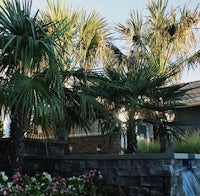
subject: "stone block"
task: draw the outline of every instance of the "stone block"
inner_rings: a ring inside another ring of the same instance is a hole
[[[165,192],[167,191],[162,188],[159,188],[158,187],[154,188],[151,188],[149,196],[172,196],[169,194]]]
[[[121,169],[125,169],[130,168],[130,161],[128,160],[119,160],[118,164],[118,168]]]
[[[161,166],[151,166],[149,169],[149,175],[154,176],[169,176],[174,175],[174,171],[173,166],[165,165]]]
[[[91,161],[86,161],[85,166],[87,168],[95,169],[98,168],[98,161],[94,160],[89,160]]]
[[[150,176],[146,176],[144,177],[140,177],[141,182],[141,186],[148,187],[152,185],[152,178]]]
[[[139,196],[149,196],[150,194],[150,189],[146,187],[139,187],[141,186],[135,187],[131,186],[130,189],[130,196],[134,195]]]
[[[164,177],[158,176],[154,177],[151,177],[151,183],[152,187],[166,187],[166,184],[164,182]]]
[[[119,179],[120,185],[133,186],[140,186],[141,183],[140,178],[141,177],[120,177],[120,181]]]
[[[72,165],[68,164],[69,165],[63,164],[56,164],[55,167],[56,171],[61,172],[71,172],[72,170]]]
[[[118,169],[116,172],[117,175],[121,177],[122,176],[131,176],[131,173],[129,169]]]

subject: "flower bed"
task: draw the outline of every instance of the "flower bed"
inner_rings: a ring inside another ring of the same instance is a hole
[[[53,177],[48,173],[44,172],[31,177],[27,175],[21,175],[19,172],[9,179],[4,172],[0,172],[0,195],[9,196],[27,195],[28,196],[46,196],[69,195],[71,196],[80,195],[84,196],[89,195],[106,195],[106,189],[105,189],[103,176],[101,172],[94,169],[85,174],[78,177],[63,178],[59,176]]]

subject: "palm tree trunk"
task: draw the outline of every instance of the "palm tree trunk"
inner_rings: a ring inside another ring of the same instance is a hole
[[[174,153],[174,148],[173,144],[172,135],[168,133],[166,128],[161,126],[161,127],[158,131],[159,135],[158,136],[158,140],[160,144],[160,152],[163,153]]]
[[[135,120],[129,120],[127,128],[127,153],[137,153],[138,151],[137,141],[136,130]]]
[[[24,135],[22,123],[21,116],[19,112],[18,113],[13,119],[12,117],[11,124],[11,144],[10,161],[10,174],[12,175],[16,173],[17,172],[22,172],[23,163],[24,149]]]

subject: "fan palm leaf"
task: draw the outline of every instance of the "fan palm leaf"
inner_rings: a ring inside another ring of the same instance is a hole
[[[57,4],[52,1],[53,0],[48,0],[48,8],[42,13],[42,17],[44,16],[49,19],[54,21],[58,21],[62,20],[64,22],[60,26],[64,25],[68,28],[58,41],[61,42],[62,46],[61,52],[64,60],[65,60],[65,69],[72,69],[77,66],[82,67],[87,69],[95,66],[100,59],[101,61],[106,59],[106,54],[105,56],[107,50],[106,46],[106,42],[108,35],[108,31],[106,27],[105,19],[99,16],[95,11],[88,14],[83,10],[77,10],[69,9],[67,5],[61,0],[57,1]]]
[[[62,97],[63,92],[62,83],[59,72],[61,67],[55,52],[57,48],[55,42],[60,34],[60,30],[51,34],[49,30],[53,23],[46,24],[39,20],[38,21],[37,13],[32,16],[31,9],[32,1],[25,0],[23,2],[19,0],[15,1],[4,0],[0,8],[0,47],[1,53],[0,57],[1,83],[4,85],[0,88],[2,96],[0,104],[2,106],[6,106],[4,111],[9,111],[11,119],[11,138],[12,142],[11,158],[12,162],[11,169],[15,172],[21,169],[21,163],[23,155],[23,142],[24,132],[31,129],[31,124],[42,125],[44,130],[45,130],[47,124],[51,125],[51,128],[55,127],[55,124],[63,120]]]
[[[160,0],[158,1],[151,1],[148,3],[147,10],[149,11],[149,15],[145,18],[141,16],[136,12],[131,12],[130,17],[126,25],[118,24],[117,29],[118,32],[129,41],[128,47],[126,53],[123,58],[127,60],[125,62],[120,59],[118,60],[125,66],[133,67],[135,69],[135,64],[144,64],[146,63],[137,63],[140,61],[144,62],[148,62],[147,64],[154,64],[158,66],[159,73],[165,72],[169,67],[172,68],[173,64],[178,71],[182,71],[184,67],[188,65],[188,60],[191,56],[190,64],[197,62],[192,60],[193,53],[197,50],[199,39],[198,34],[198,27],[200,20],[199,9],[198,5],[194,10],[190,10],[189,8],[185,6],[178,12],[178,9],[171,10],[171,13],[167,9],[168,2],[164,0]]]

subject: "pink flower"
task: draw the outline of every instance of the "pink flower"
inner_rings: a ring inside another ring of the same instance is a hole
[[[103,180],[103,177],[100,173],[99,178],[99,180]]]
[[[22,175],[18,172],[14,174],[16,175],[13,176],[13,178],[18,178]]]
[[[7,194],[6,190],[4,190],[3,195],[6,196]]]

